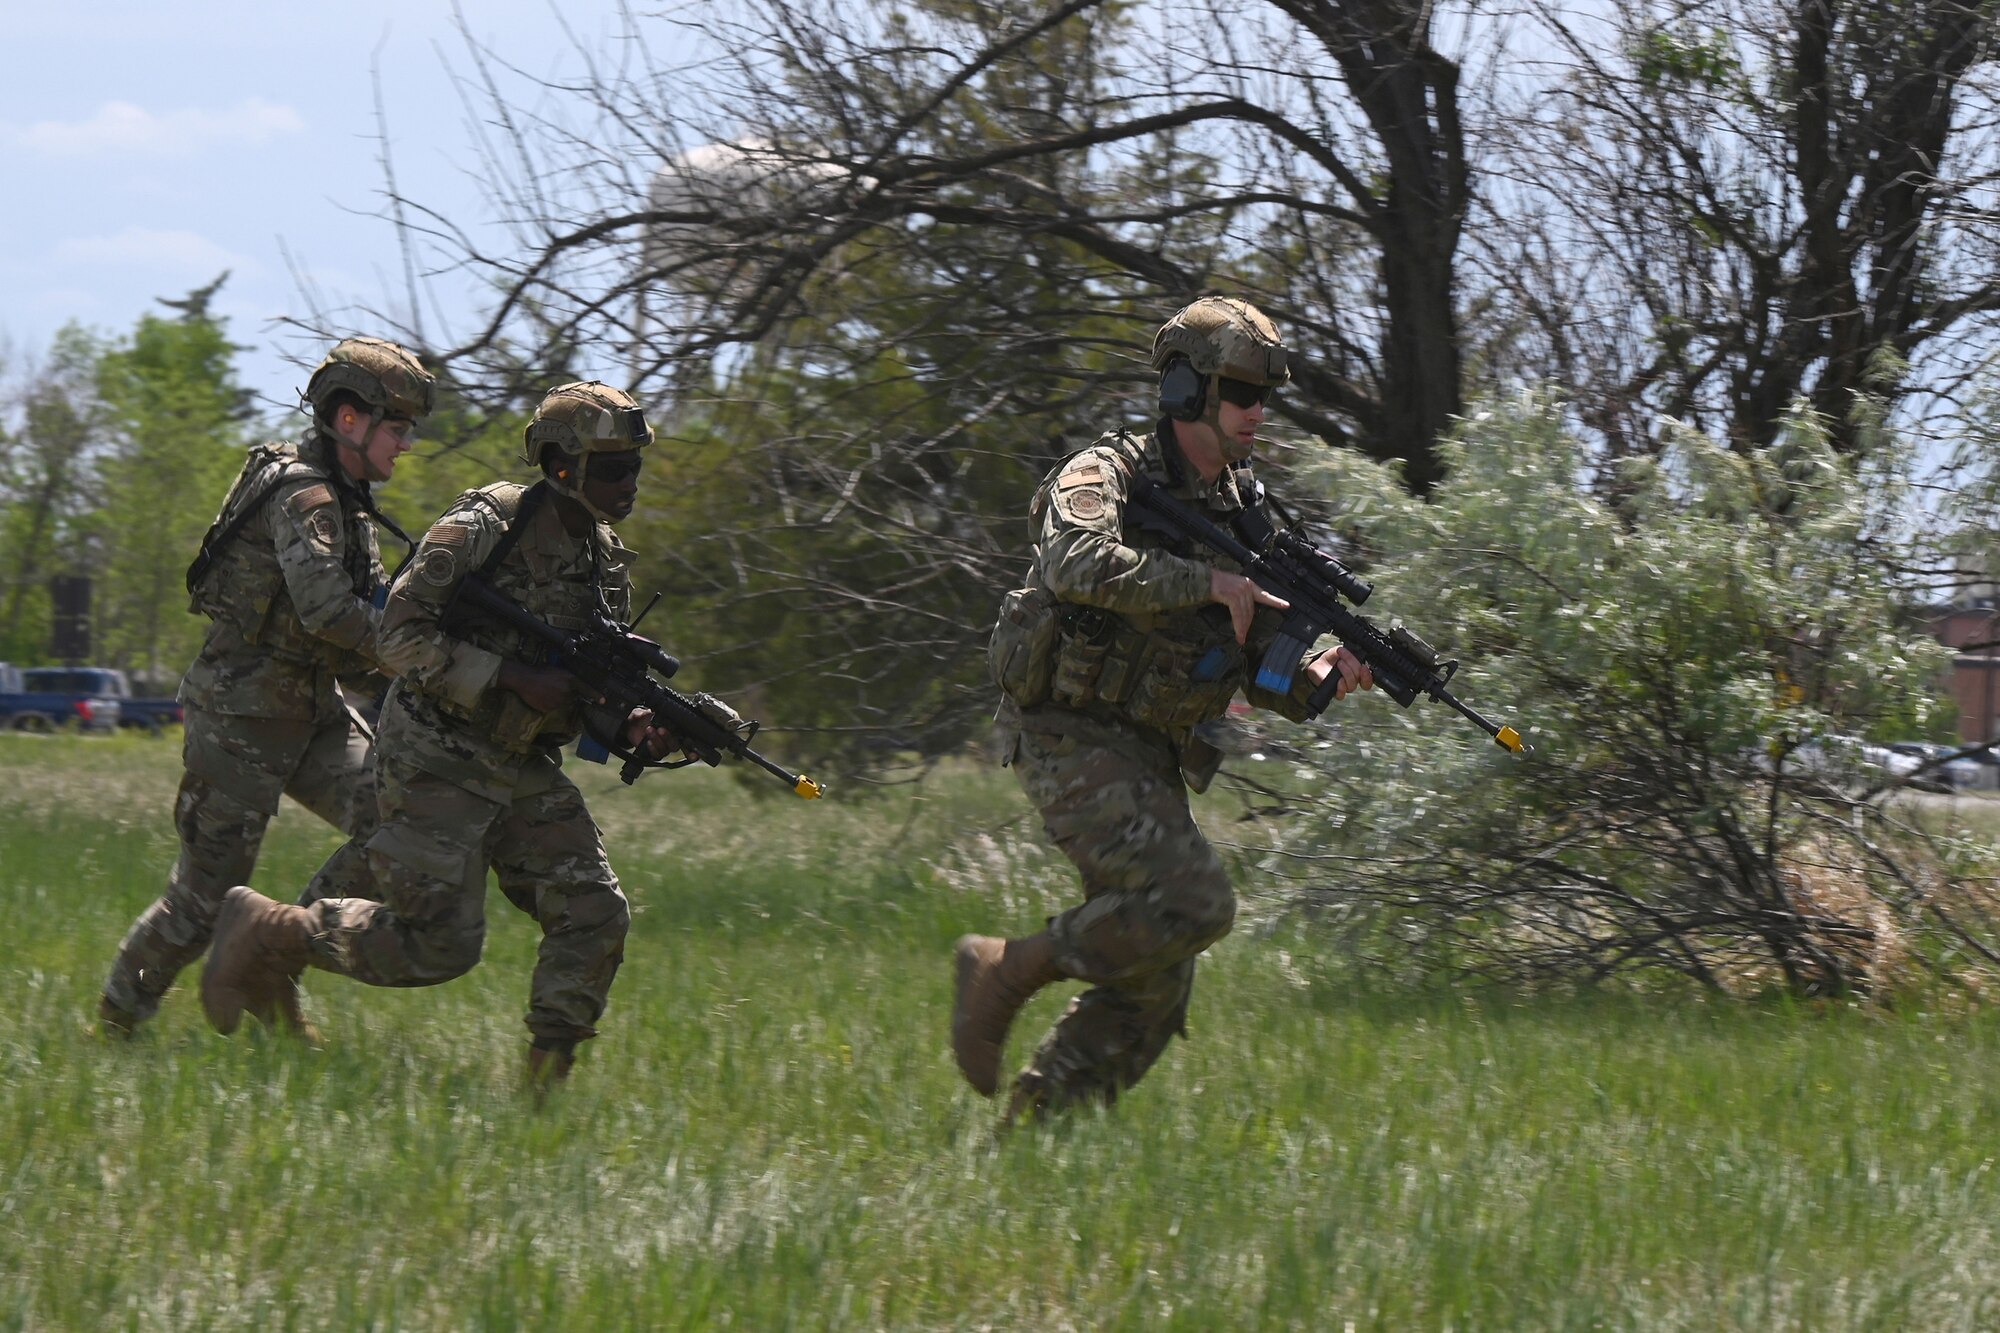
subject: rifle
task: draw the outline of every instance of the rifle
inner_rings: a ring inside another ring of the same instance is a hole
[[[1460,663],[1440,659],[1435,649],[1397,622],[1387,631],[1341,604],[1342,596],[1359,607],[1372,595],[1373,587],[1293,528],[1280,528],[1263,511],[1264,487],[1246,477],[1248,504],[1232,518],[1235,535],[1187,505],[1146,475],[1134,473],[1126,513],[1133,522],[1173,538],[1193,542],[1236,562],[1259,587],[1290,602],[1290,612],[1254,676],[1258,688],[1288,695],[1304,655],[1321,635],[1332,634],[1372,672],[1375,683],[1397,704],[1408,709],[1420,693],[1449,706],[1481,727],[1504,749],[1521,754],[1524,744],[1514,727],[1494,723],[1453,695],[1447,687]],[[1309,696],[1308,715],[1317,718],[1332,701],[1340,679],[1334,673]]]
[[[620,770],[621,781],[631,785],[646,768],[679,768],[698,761],[718,766],[724,751],[746,759],[785,781],[803,799],[818,799],[824,789],[804,774],[793,774],[751,748],[749,743],[762,724],[754,720],[737,729],[709,715],[701,705],[710,695],[686,695],[652,677],[670,678],[680,669],[678,660],[653,643],[600,615],[587,628],[572,632],[553,627],[510,600],[476,573],[463,578],[445,611],[448,617],[461,604],[551,646],[553,664],[563,667],[623,717],[639,706],[650,710],[656,724],[669,728],[680,741],[685,757],[673,761],[649,759],[595,735],[590,738],[625,761]]]

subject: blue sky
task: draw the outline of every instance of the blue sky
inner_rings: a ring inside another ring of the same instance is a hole
[[[286,253],[330,308],[380,305],[403,285],[394,229],[372,216],[382,205],[372,68],[377,66],[400,186],[456,218],[477,218],[485,208],[470,168],[468,117],[445,65],[467,66],[449,0],[346,0],[330,6],[283,0],[15,0],[0,7],[0,43],[17,73],[0,83],[0,169],[13,184],[13,206],[0,216],[0,328],[14,359],[36,352],[69,319],[109,332],[124,332],[160,296],[178,296],[231,270],[216,304],[238,342],[252,345],[239,361],[245,380],[276,412],[303,380],[297,361],[316,359],[322,346],[273,327],[272,320],[307,309]],[[465,20],[500,56],[534,74],[560,73],[578,63],[547,0],[461,0]],[[613,0],[565,0],[562,19],[587,44],[617,26]],[[455,326],[468,324],[472,295],[446,278],[432,292]]]

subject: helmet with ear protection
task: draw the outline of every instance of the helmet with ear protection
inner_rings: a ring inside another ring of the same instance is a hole
[[[596,518],[611,521],[584,493],[584,485],[590,473],[593,455],[636,452],[652,442],[653,435],[641,409],[629,394],[597,381],[566,383],[548,392],[524,432],[524,461],[545,471],[547,483],[559,493],[578,501]],[[568,467],[542,468],[552,451],[576,460],[574,475]]]
[[[1265,387],[1280,385],[1290,378],[1287,351],[1273,322],[1253,305],[1235,298],[1205,297],[1179,310],[1158,330],[1153,344],[1152,365],[1160,372],[1159,403],[1161,414],[1182,421],[1204,420],[1213,415],[1217,396],[1215,378],[1226,377]]]

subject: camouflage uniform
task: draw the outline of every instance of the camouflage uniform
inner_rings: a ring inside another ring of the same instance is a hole
[[[543,934],[525,1022],[535,1036],[571,1042],[593,1036],[622,956],[630,912],[581,795],[560,769],[560,747],[578,736],[582,719],[576,705],[543,715],[497,684],[501,660],[540,661],[544,652],[517,632],[478,620],[445,628],[442,615],[464,575],[481,570],[519,512],[526,487],[500,482],[465,494],[431,528],[389,597],[380,643],[381,659],[398,677],[384,705],[375,753],[382,823],[365,845],[381,901],[336,897],[313,903],[310,965],[380,986],[428,986],[460,977],[477,963],[483,946],[486,871],[491,866],[508,901],[540,922]],[[594,609],[623,622],[629,608],[628,553],[605,521],[581,538],[568,533],[553,502],[537,504],[515,543],[485,576],[500,592],[553,626],[580,629]]]
[[[1227,608],[1210,601],[1210,571],[1242,572],[1224,558],[1173,547],[1162,537],[1123,523],[1130,475],[1140,471],[1222,522],[1243,505],[1235,470],[1207,482],[1186,463],[1164,425],[1157,436],[1112,433],[1064,463],[1039,488],[1030,511],[1041,525],[1031,584],[1052,597],[1056,633],[1051,674],[1025,698],[1005,697],[999,719],[1002,752],[1055,842],[1081,872],[1086,901],[1049,921],[1057,973],[1092,984],[1071,1005],[1016,1081],[1016,1106],[1052,1107],[1084,1100],[1110,1101],[1144,1075],[1184,1024],[1197,955],[1230,930],[1236,905],[1224,867],[1190,815],[1187,788],[1205,789],[1217,755],[1192,735],[1195,724],[1222,716],[1239,690],[1252,703],[1300,720],[1312,687],[1303,669],[1288,696],[1256,687],[1254,669],[1278,631],[1281,614],[1260,605],[1246,645],[1236,643]]]
[[[185,712],[184,773],[174,809],[181,849],[164,894],[137,919],[122,943],[103,993],[106,1003],[134,1021],[151,1017],[178,973],[206,949],[221,896],[250,877],[266,827],[285,793],[356,840],[371,834],[376,816],[368,730],[345,703],[335,682],[373,670],[372,652],[379,616],[370,599],[385,579],[365,484],[348,479],[336,458],[334,441],[315,429],[300,442],[255,448],[221,508],[219,523],[265,496],[195,589],[193,609],[213,617],[202,646],[179,691]],[[368,865],[352,842],[320,871],[328,891],[364,897],[373,891]]]

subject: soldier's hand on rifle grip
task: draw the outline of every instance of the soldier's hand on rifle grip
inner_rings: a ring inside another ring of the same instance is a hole
[[[1235,636],[1239,644],[1246,641],[1258,604],[1288,610],[1291,603],[1262,589],[1249,577],[1215,569],[1211,571],[1209,600],[1229,608]]]
[[[653,725],[653,715],[650,709],[637,706],[626,719],[625,738],[627,748],[655,760],[664,758],[669,751],[679,747],[679,739],[672,730],[664,726]]]
[[[501,687],[512,691],[537,712],[552,713],[563,707],[580,693],[581,685],[575,676],[560,667],[538,666],[503,660],[496,683]]]
[[[1306,671],[1309,680],[1315,689],[1337,671],[1340,677],[1334,696],[1337,701],[1357,689],[1373,689],[1374,682],[1371,670],[1343,645],[1323,652],[1307,665]]]

